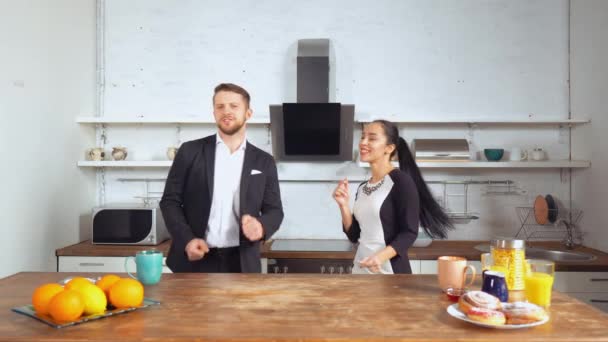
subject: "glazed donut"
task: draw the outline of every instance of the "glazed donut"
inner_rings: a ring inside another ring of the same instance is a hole
[[[485,308],[473,307],[467,314],[468,318],[475,321],[487,324],[496,325],[504,325],[506,321],[506,318],[504,313],[500,311]]]
[[[512,303],[508,303],[504,305],[502,310],[506,316],[507,324],[525,324],[537,322],[546,319],[547,315],[546,311],[542,308],[534,304],[526,302],[516,302]]]
[[[466,293],[459,298],[459,309],[466,314],[474,308],[480,308],[492,310],[498,310],[501,308],[501,304],[500,300],[496,297],[484,292],[480,291],[472,291]]]

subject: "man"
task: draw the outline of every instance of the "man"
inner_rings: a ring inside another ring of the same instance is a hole
[[[252,115],[249,92],[237,85],[226,83],[215,87],[213,99],[213,111],[218,130],[217,134],[185,143],[179,148],[168,176],[160,206],[168,229],[172,237],[171,246],[166,263],[173,272],[260,272],[260,241],[270,238],[277,230],[283,218],[283,213],[276,166],[273,157],[246,141],[246,122]]]

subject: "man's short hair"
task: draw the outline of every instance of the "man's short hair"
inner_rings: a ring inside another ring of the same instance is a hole
[[[215,96],[218,92],[223,91],[227,91],[236,93],[242,95],[245,100],[247,107],[248,108],[249,108],[250,102],[250,96],[248,92],[242,87],[232,83],[222,83],[218,85],[217,85],[214,90],[213,101],[214,103]]]

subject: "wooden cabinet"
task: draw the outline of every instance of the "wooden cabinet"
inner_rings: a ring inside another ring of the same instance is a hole
[[[125,273],[125,261],[127,257],[136,255],[139,252],[147,250],[154,250],[161,251],[166,256],[171,242],[168,240],[156,246],[140,245],[117,245],[93,244],[88,240],[56,250],[57,262],[57,268],[59,272],[89,272],[112,273]],[[165,263],[167,258],[163,258],[163,273],[172,273]],[[135,264],[132,260],[129,264],[129,270],[135,273]]]
[[[112,273],[125,273],[125,261],[127,257],[108,257],[86,256],[58,256],[58,272],[89,272]],[[163,273],[172,273],[165,263],[166,258],[163,258]],[[134,262],[128,265],[130,272],[135,273],[135,265]]]

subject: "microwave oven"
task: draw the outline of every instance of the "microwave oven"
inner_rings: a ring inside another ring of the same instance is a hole
[[[170,238],[160,208],[156,207],[133,206],[107,206],[94,208],[92,214],[92,244],[114,244],[137,245],[157,245]]]

